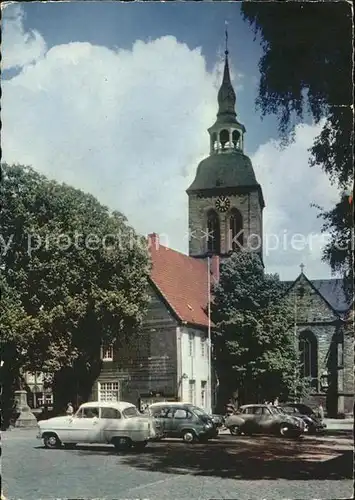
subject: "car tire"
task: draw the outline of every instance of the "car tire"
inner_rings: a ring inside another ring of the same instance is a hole
[[[43,438],[44,446],[48,449],[56,449],[60,448],[62,443],[61,442],[57,435],[54,433],[47,433]]]
[[[133,446],[136,451],[142,451],[147,445],[147,441],[139,441],[141,442],[137,442],[133,443]]]
[[[74,449],[76,447],[76,443],[64,443],[64,448],[67,449]]]
[[[189,430],[184,430],[182,436],[183,441],[186,443],[191,443],[195,441],[196,440],[196,436],[194,432],[195,431]]]
[[[230,434],[234,436],[236,436],[240,435],[240,427],[237,425],[233,425],[229,427]]]
[[[132,442],[129,438],[125,437],[117,437],[112,440],[112,443],[117,451],[125,451],[129,450],[132,446],[133,443]]]

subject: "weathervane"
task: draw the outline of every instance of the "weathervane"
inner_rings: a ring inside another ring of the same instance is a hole
[[[304,274],[304,270],[305,266],[303,263],[300,264],[301,274]]]
[[[225,55],[228,55],[228,21],[225,21]]]

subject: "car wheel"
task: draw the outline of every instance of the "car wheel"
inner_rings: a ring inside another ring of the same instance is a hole
[[[132,441],[128,438],[124,437],[120,437],[118,438],[114,438],[112,441],[112,442],[114,446],[117,451],[125,451],[131,448],[132,446]]]
[[[182,437],[184,442],[189,443],[191,443],[195,441],[195,436],[194,432],[190,430],[185,430],[187,431],[183,431],[183,435]]]
[[[234,425],[229,428],[231,435],[236,436],[238,436],[240,433],[240,427],[238,425]]]
[[[56,449],[60,447],[61,446],[61,442],[57,435],[53,433],[52,434],[48,434],[44,436],[43,440],[44,444],[45,447],[49,449]]]
[[[67,449],[74,449],[76,447],[76,443],[64,443],[64,448]]]

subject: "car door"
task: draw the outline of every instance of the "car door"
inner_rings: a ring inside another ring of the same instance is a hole
[[[169,425],[167,425],[168,421],[168,419],[167,415],[170,410],[170,408],[166,406],[161,406],[163,407],[154,408],[150,411],[151,417],[152,415],[159,425],[160,430],[163,434],[168,435],[168,431]]]
[[[244,422],[243,426],[241,426],[241,431],[245,430],[246,431],[253,432],[254,430],[254,408],[252,407],[246,407],[241,409],[239,414]]]
[[[169,422],[171,431],[171,437],[180,437],[183,429],[191,426],[192,420],[192,415],[187,409],[183,408],[176,408],[173,412],[172,417]]]
[[[81,443],[79,442],[90,443],[97,442],[96,439],[99,439],[100,432],[100,428],[99,407],[85,407],[80,409],[72,420],[71,425],[71,430],[68,442]]]
[[[251,412],[252,410],[252,415],[249,421],[249,424],[248,429],[254,433],[261,433],[262,431],[263,410],[264,408],[261,406],[255,406],[250,408]]]
[[[100,416],[101,416],[100,433],[99,438],[101,443],[110,443],[112,438],[117,435],[117,431],[123,429],[124,425],[124,419],[123,419],[120,411],[114,408],[108,407],[101,407],[100,410],[101,411]]]
[[[164,419],[164,433],[169,437],[177,437],[178,433],[178,423],[180,422],[176,422],[175,418],[175,414],[177,409],[170,407],[172,408],[167,408],[166,411]]]
[[[273,413],[269,408],[265,407],[261,407],[261,412],[258,408],[257,423],[259,431],[257,432],[267,434],[272,433],[274,429],[279,423],[278,413]]]

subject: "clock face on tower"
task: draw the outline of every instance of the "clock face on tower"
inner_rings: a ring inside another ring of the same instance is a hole
[[[226,212],[230,207],[230,201],[226,196],[222,195],[216,200],[216,201],[215,205],[217,210],[221,212]]]

